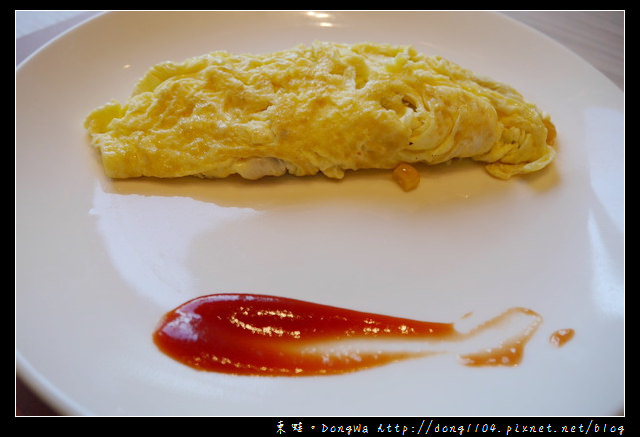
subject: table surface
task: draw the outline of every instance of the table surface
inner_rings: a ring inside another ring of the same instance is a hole
[[[624,33],[625,11],[507,11],[503,13],[537,30],[562,44],[596,68],[624,91]],[[15,11],[16,49],[16,66],[49,41],[70,28],[92,17],[102,11],[25,11]],[[16,377],[16,416],[43,416],[58,415],[55,411],[38,397],[20,378]]]

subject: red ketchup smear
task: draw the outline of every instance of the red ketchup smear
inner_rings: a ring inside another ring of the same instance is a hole
[[[214,294],[193,299],[167,313],[160,322],[153,336],[154,342],[161,351],[183,364],[200,370],[245,375],[295,376],[340,374],[387,364],[395,361],[427,355],[429,350],[381,350],[374,348],[362,350],[358,348],[337,349],[330,346],[352,341],[389,340],[433,340],[442,341],[459,339],[465,336],[455,331],[453,323],[433,323],[351,310],[281,297],[252,294]],[[467,365],[491,365],[492,360],[470,360],[466,357]],[[511,359],[509,365],[517,365],[518,359]]]
[[[575,333],[573,329],[568,328],[566,329],[560,329],[553,332],[549,339],[552,344],[557,347],[561,347],[565,345],[569,341],[572,339]]]

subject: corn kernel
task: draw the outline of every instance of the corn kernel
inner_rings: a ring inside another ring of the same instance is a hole
[[[393,169],[392,177],[401,188],[405,191],[410,191],[414,189],[419,185],[420,179],[420,174],[416,168],[406,163],[401,163]]]

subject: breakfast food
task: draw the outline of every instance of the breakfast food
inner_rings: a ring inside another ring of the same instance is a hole
[[[190,176],[221,178],[236,174],[248,179],[289,174],[303,176],[321,173],[331,178],[342,178],[346,171],[364,169],[394,169],[400,164],[437,164],[460,158],[469,158],[483,163],[491,175],[504,180],[518,174],[535,172],[547,166],[554,158],[555,129],[548,115],[526,100],[511,87],[480,76],[440,57],[422,55],[411,46],[364,43],[351,45],[326,42],[317,42],[288,50],[262,55],[236,55],[220,51],[188,59],[181,63],[165,62],[152,67],[139,81],[125,104],[113,100],[92,111],[84,121],[92,144],[100,153],[105,172],[110,178],[128,178],[144,176],[167,178]]]

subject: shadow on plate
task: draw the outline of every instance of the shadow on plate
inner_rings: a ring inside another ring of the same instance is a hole
[[[515,190],[525,190],[534,195],[551,189],[559,183],[559,175],[553,165],[537,173],[515,177],[508,181],[497,180],[485,172],[482,164],[468,160],[456,160],[433,166],[421,165],[417,167],[421,174],[420,186],[413,191],[405,192],[393,181],[390,170],[363,170],[347,172],[344,178],[339,180],[331,179],[322,175],[299,177],[288,175],[277,177],[266,177],[256,181],[246,180],[236,175],[221,179],[203,179],[195,177],[186,177],[173,179],[141,178],[117,180],[102,179],[102,189],[107,193],[126,195],[133,194],[145,196],[188,197],[196,200],[225,206],[267,209],[298,205],[317,205],[328,202],[345,202],[351,206],[363,204],[387,205],[391,207],[424,208],[433,208],[460,205],[473,201],[484,201],[507,195]]]

